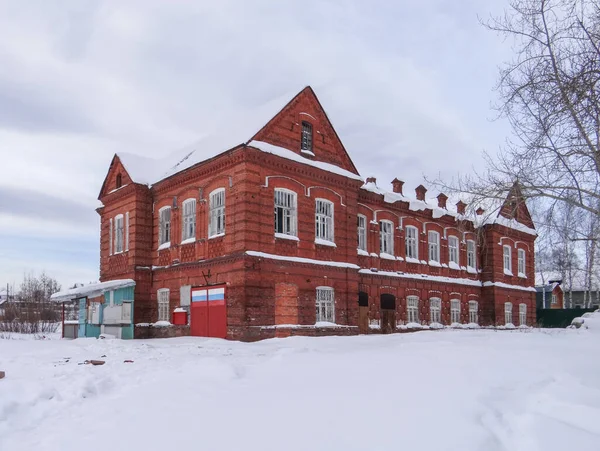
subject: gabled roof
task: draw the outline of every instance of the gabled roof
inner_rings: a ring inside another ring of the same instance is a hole
[[[289,93],[275,98],[257,108],[243,111],[237,111],[220,124],[216,126],[212,133],[202,138],[195,143],[160,159],[150,158],[130,153],[118,153],[115,158],[118,158],[132,180],[136,183],[151,185],[202,162],[242,145],[249,145],[252,141],[266,125],[299,96],[306,92],[312,94],[322,110],[322,108],[311,87],[307,86],[299,92]],[[358,174],[345,149],[343,149],[354,171]],[[335,132],[323,109],[325,117],[331,129]],[[310,160],[302,158],[299,162],[309,164]],[[260,146],[252,146],[260,149]]]

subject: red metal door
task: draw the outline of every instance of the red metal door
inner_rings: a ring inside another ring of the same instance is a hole
[[[226,338],[227,334],[227,323],[225,293],[225,286],[200,288],[192,289],[191,328],[191,335],[209,337]]]

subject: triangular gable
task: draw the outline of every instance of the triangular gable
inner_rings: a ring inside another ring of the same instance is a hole
[[[127,185],[133,183],[132,179],[122,163],[118,155],[115,154],[110,164],[108,171],[101,188],[98,198],[99,200],[114,190],[118,189],[118,179],[120,175],[120,186],[122,187]]]
[[[246,143],[260,141],[288,149],[311,160],[332,164],[357,175],[359,174],[311,86],[307,86],[286,105]],[[301,153],[301,134],[303,122],[307,122],[312,126],[313,150],[314,156]]]
[[[534,228],[534,224],[524,198],[518,182],[515,182],[511,188],[498,214],[508,219],[513,219],[522,224],[528,226],[526,227]]]

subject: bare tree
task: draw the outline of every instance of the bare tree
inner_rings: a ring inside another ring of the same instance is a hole
[[[509,8],[501,17],[495,17],[483,23],[487,28],[512,41],[515,52],[515,57],[501,68],[497,90],[500,100],[496,110],[512,125],[513,137],[496,157],[486,154],[488,169],[483,173],[461,179],[457,185],[449,186],[438,180],[437,184],[450,191],[454,189],[478,197],[505,198],[515,180],[519,182],[525,198],[540,197],[569,204],[596,215],[600,214],[600,98],[600,8],[598,0],[511,0]]]

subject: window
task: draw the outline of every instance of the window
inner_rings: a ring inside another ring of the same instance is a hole
[[[407,296],[407,323],[419,323],[419,298],[416,296]]]
[[[317,287],[316,292],[316,322],[335,322],[334,301],[334,292],[333,288],[329,287]]]
[[[121,187],[122,187],[122,176],[119,172],[116,177],[116,187],[117,189]]]
[[[225,188],[220,188],[210,193],[209,200],[210,204],[209,211],[209,237],[219,236],[225,233]]]
[[[455,236],[451,236],[448,238],[449,256],[449,262],[454,263],[459,266],[459,241],[457,237]]]
[[[518,275],[524,277],[525,277],[525,250],[523,249],[518,249]]]
[[[358,241],[357,248],[361,250],[367,251],[366,240],[366,227],[367,218],[363,215],[358,215],[357,218]]]
[[[438,232],[433,231],[429,231],[428,235],[429,241],[429,260],[439,263],[440,259],[440,236]]]
[[[554,294],[552,294],[551,297],[551,304],[553,305],[557,304],[557,296]]]
[[[297,236],[297,196],[295,192],[284,189],[275,189],[274,196],[274,201],[275,211],[274,215],[275,227],[275,233],[293,236]]]
[[[512,303],[508,302],[506,302],[505,305],[505,325],[512,324]]]
[[[113,220],[111,217],[109,220],[109,255],[112,255],[113,253]]]
[[[469,301],[469,323],[479,324],[478,323],[478,302],[476,301]]]
[[[183,202],[182,207],[183,212],[182,215],[182,241],[195,239],[196,235],[196,199],[188,199]]]
[[[316,199],[315,223],[316,227],[315,236],[318,239],[333,242],[334,238],[333,219],[334,207],[332,202],[322,199]]]
[[[312,145],[313,141],[312,126],[310,123],[303,121],[302,124],[301,148],[302,151],[312,152]]]
[[[430,319],[431,323],[441,323],[441,299],[439,298],[431,298],[430,301]]]
[[[164,207],[159,210],[159,246],[166,246],[170,245],[171,233],[171,207]]]
[[[384,220],[380,222],[380,253],[383,253],[392,255],[394,254],[393,243],[393,222]]]
[[[451,300],[451,307],[450,311],[451,315],[451,323],[460,323],[460,313],[461,311],[460,300],[456,299],[452,299],[454,300]]]
[[[477,267],[476,258],[476,246],[475,241],[471,240],[467,240],[467,266],[474,269]]]
[[[504,246],[503,247],[503,255],[504,269],[504,273],[508,275],[512,275],[512,265],[511,250],[510,246],[506,245]]]
[[[521,303],[520,305],[519,303],[519,324],[522,325],[526,325],[527,321],[527,306],[525,303]]]
[[[169,296],[170,298],[170,293],[169,289],[158,289],[158,317],[157,321],[170,321],[170,303]]]
[[[409,258],[418,259],[418,230],[416,227],[408,226],[406,228],[406,257]]]
[[[116,216],[114,221],[115,229],[115,234],[114,253],[123,253],[124,237],[124,218],[122,214]]]

